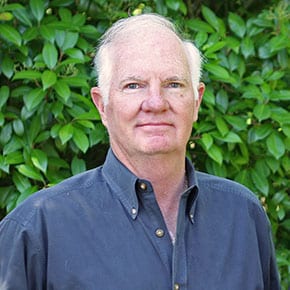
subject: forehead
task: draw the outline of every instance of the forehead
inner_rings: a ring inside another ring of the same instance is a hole
[[[189,68],[183,45],[180,39],[171,31],[165,28],[151,26],[142,28],[136,27],[123,31],[114,45],[112,49],[112,53],[113,73],[124,73],[124,71],[142,71],[147,72],[149,71],[158,73],[165,72],[185,75],[189,73]]]

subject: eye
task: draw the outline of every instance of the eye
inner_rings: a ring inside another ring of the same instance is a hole
[[[170,88],[180,88],[184,86],[180,83],[178,82],[170,82],[170,84],[169,82],[167,86]]]
[[[130,83],[126,85],[125,88],[128,89],[134,89],[132,90],[136,89],[139,89],[141,86],[137,83]]]
[[[170,83],[169,82],[168,87],[176,89],[179,88],[183,87],[182,86],[180,83],[174,82],[172,83]]]

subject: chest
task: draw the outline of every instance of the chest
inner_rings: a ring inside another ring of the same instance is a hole
[[[259,253],[252,243],[256,233],[243,224],[233,226],[229,225],[226,229],[210,219],[199,216],[195,223],[191,223],[186,216],[180,214],[177,225],[177,239],[173,247],[167,227],[158,208],[153,206],[146,209],[146,215],[141,208],[138,217],[134,220],[124,212],[120,215],[116,213],[97,214],[90,217],[96,222],[82,220],[82,222],[75,220],[75,226],[68,230],[60,224],[55,224],[50,235],[50,241],[46,249],[47,277],[46,283],[50,290],[58,289],[68,290],[81,289],[91,290],[98,289],[143,290],[153,289],[164,290],[173,289],[175,284],[184,290],[242,290],[263,289],[262,273]]]

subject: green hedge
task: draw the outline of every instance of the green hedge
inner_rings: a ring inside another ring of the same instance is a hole
[[[290,33],[289,18],[289,5],[283,1],[254,15],[248,13],[242,17],[233,11],[221,19],[208,6],[200,6],[198,17],[193,17],[189,4],[182,1],[107,1],[100,0],[88,1],[58,0],[50,1],[32,0],[8,4],[5,0],[0,2],[0,150],[0,206],[4,214],[10,211],[27,197],[39,189],[53,185],[68,177],[100,164],[103,160],[108,144],[108,137],[98,113],[90,99],[90,87],[94,85],[96,76],[92,70],[92,59],[98,38],[112,22],[131,13],[156,12],[172,18],[189,39],[193,40],[203,53],[205,61],[203,79],[207,86],[198,123],[194,125],[193,134],[188,147],[188,155],[200,170],[236,180],[250,188],[260,199],[271,220],[281,278],[284,289],[289,285],[290,269],[290,159],[289,155],[290,141],[289,38]]]

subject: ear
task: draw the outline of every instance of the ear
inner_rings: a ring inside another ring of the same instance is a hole
[[[105,107],[102,95],[99,87],[92,87],[91,90],[91,96],[93,101],[95,105],[98,110],[102,120],[102,124],[103,123],[105,127],[107,123],[107,121]]]
[[[201,82],[198,86],[197,90],[198,96],[195,101],[194,114],[194,123],[198,118],[198,113],[202,100],[203,95],[205,90],[205,84]]]

